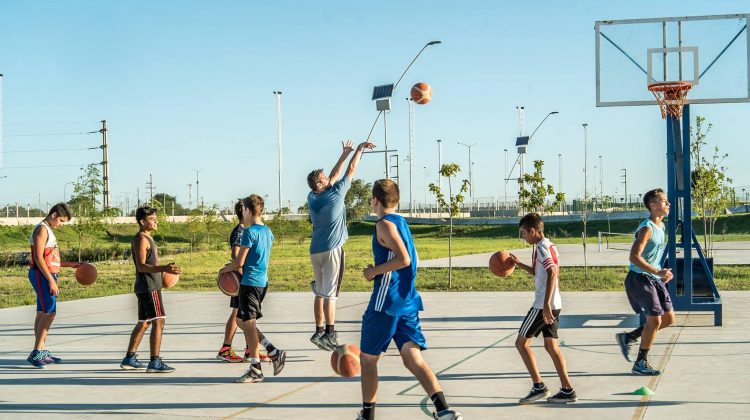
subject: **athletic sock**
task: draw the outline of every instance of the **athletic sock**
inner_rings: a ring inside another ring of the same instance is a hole
[[[430,397],[438,413],[449,408],[442,391],[439,391],[434,394]]]
[[[542,382],[538,383],[534,383],[533,387],[536,389],[543,389],[545,386],[546,385]]]
[[[159,355],[153,356],[154,355],[150,356],[150,360],[152,361],[156,360],[160,358]]]
[[[641,326],[631,331],[626,333],[627,337],[630,341],[634,341],[641,337],[642,335],[643,327]]]
[[[126,354],[126,358],[131,358],[135,356],[135,352],[127,352]]]
[[[325,327],[323,326],[316,326],[316,333],[319,334],[323,334],[325,330]]]
[[[637,361],[642,360],[646,360],[650,349],[644,349],[640,348],[638,354],[636,362]]]
[[[325,333],[327,334],[332,333],[335,331],[334,326],[334,324],[326,324],[325,329]]]
[[[264,338],[261,342],[260,344],[265,348],[269,355],[271,355],[275,354],[277,350],[267,338]]]
[[[376,403],[374,402],[369,403],[363,402],[363,404],[362,417],[366,420],[374,420],[375,418],[375,407]]]

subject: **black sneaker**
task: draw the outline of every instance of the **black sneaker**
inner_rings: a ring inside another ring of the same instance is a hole
[[[658,376],[662,373],[660,371],[655,369],[651,366],[647,360],[642,359],[635,362],[631,371],[632,373],[637,375],[652,376]]]
[[[529,393],[526,397],[519,399],[519,404],[529,404],[540,399],[548,397],[550,393],[546,385],[541,388],[532,387],[531,391]]]
[[[571,392],[566,392],[561,389],[559,392],[551,397],[547,398],[547,403],[564,404],[573,403],[577,401],[577,396],[574,390],[569,391]]]
[[[623,356],[628,362],[632,362],[630,355],[633,344],[638,340],[634,339],[631,339],[625,331],[620,333],[616,333],[615,337]]]
[[[325,346],[324,342],[322,340],[323,335],[324,337],[324,332],[316,332],[310,337],[310,341],[314,344],[320,349],[325,351],[329,351],[328,350]]]
[[[337,340],[338,336],[336,331],[334,331],[329,333],[325,333],[320,339],[325,348],[325,350],[332,351],[338,347],[339,345]]]

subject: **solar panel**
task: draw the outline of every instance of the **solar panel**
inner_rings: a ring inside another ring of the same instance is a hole
[[[516,144],[514,145],[519,146],[524,146],[528,145],[529,141],[529,136],[520,136],[522,137],[517,137]]]
[[[372,100],[375,100],[383,98],[388,98],[392,97],[393,92],[394,88],[394,84],[388,84],[386,85],[375,86],[373,91]]]

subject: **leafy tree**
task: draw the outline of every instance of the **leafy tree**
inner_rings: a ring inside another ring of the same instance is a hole
[[[345,204],[347,221],[351,221],[362,218],[364,216],[370,213],[370,205],[372,194],[372,184],[359,179],[352,180],[351,186],[345,197]]]
[[[720,154],[718,147],[714,147],[712,156],[708,159],[701,153],[706,143],[706,138],[712,128],[712,124],[705,125],[705,118],[697,115],[696,119],[695,130],[691,129],[691,159],[693,163],[693,169],[691,173],[691,185],[692,207],[703,221],[704,235],[704,247],[706,254],[709,258],[713,254],[714,236],[717,217],[726,212],[733,199],[732,179],[726,175],[727,168],[722,164],[729,154]]]
[[[165,213],[165,215],[172,215],[173,213],[177,215],[186,214],[186,209],[181,205],[177,201],[176,196],[171,195],[164,193],[158,193],[154,195],[151,206],[157,208],[161,211]]]
[[[78,260],[80,261],[84,242],[91,239],[106,230],[105,218],[109,216],[111,212],[99,210],[99,198],[103,189],[103,184],[100,171],[98,165],[92,163],[82,170],[83,172],[73,184],[73,194],[68,203],[75,217],[75,221],[71,224],[72,228],[78,235]]]
[[[429,191],[436,195],[439,207],[447,211],[449,215],[449,235],[448,239],[449,267],[449,290],[452,286],[452,247],[453,225],[453,217],[458,215],[460,211],[459,205],[464,202],[464,194],[468,191],[469,185],[469,181],[464,179],[458,193],[454,196],[452,192],[452,185],[451,178],[455,177],[460,171],[460,165],[453,163],[448,164],[443,164],[440,169],[440,175],[448,179],[448,194],[449,202],[445,200],[445,196],[438,185],[431,183],[429,186]]]
[[[534,211],[541,214],[553,211],[560,208],[565,199],[565,194],[561,192],[555,193],[553,185],[545,184],[545,179],[543,175],[543,169],[544,161],[536,159],[533,163],[535,169],[533,174],[525,173],[523,178],[519,178],[519,205],[523,213]],[[553,202],[547,198],[552,195]]]

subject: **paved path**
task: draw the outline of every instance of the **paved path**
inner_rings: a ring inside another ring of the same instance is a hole
[[[31,330],[34,307],[0,309],[0,418],[76,417],[141,418],[353,419],[361,404],[359,378],[347,379],[332,375],[328,353],[313,348],[309,342],[311,298],[309,293],[270,293],[259,325],[275,343],[290,351],[286,369],[276,378],[270,374],[262,384],[233,384],[246,365],[219,362],[213,358],[221,341],[228,311],[226,298],[217,293],[165,292],[165,305],[168,316],[162,356],[178,370],[172,374],[149,374],[118,369],[136,315],[136,300],[130,295],[62,302],[47,346],[64,359],[64,363],[34,370],[24,360],[33,341]],[[659,378],[635,377],[613,341],[613,334],[637,323],[622,293],[563,293],[564,309],[559,337],[580,402],[569,406],[553,406],[543,403],[520,407],[515,402],[529,390],[531,383],[513,344],[518,327],[532,300],[531,292],[512,293],[424,293],[426,311],[421,315],[430,350],[424,356],[438,374],[449,401],[469,419],[623,419],[750,418],[750,402],[746,394],[750,386],[750,341],[748,335],[750,292],[724,292],[724,327],[713,327],[710,314],[679,314],[677,325],[662,331],[652,352],[652,363],[665,371]],[[426,409],[431,408],[416,381],[408,374],[393,348],[381,359],[378,418],[427,419]],[[339,300],[338,324],[343,342],[358,342],[361,316],[370,294],[346,293]],[[547,385],[554,389],[560,386],[551,363],[537,339],[535,350]],[[643,385],[656,390],[651,399],[629,394]],[[141,359],[148,359],[147,339],[141,344]]]
[[[630,243],[616,243],[607,248],[603,245],[600,252],[598,245],[589,246],[586,257],[588,266],[624,266],[628,264]],[[750,264],[750,242],[721,242],[716,244],[714,259],[714,265],[721,265]],[[560,256],[561,266],[584,266],[583,246],[579,244],[558,244],[557,248]],[[487,267],[490,257],[493,253],[476,254],[453,257],[452,266],[457,267]],[[419,261],[419,267],[448,267],[448,257],[430,260]],[[531,261],[531,247],[508,250],[528,265]]]

